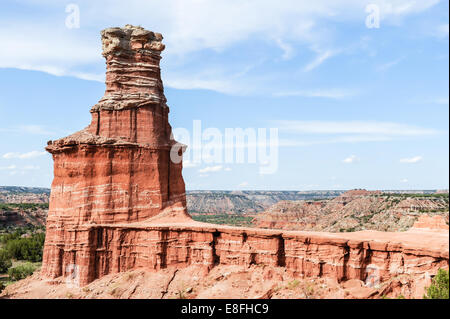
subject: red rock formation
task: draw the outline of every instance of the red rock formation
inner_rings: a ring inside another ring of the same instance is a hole
[[[436,215],[435,216],[421,215],[418,220],[414,223],[413,228],[416,229],[446,230],[449,230],[449,227],[442,216]]]
[[[168,122],[169,109],[167,105],[160,76],[160,54],[164,47],[161,34],[128,25],[124,28],[110,28],[102,31],[103,54],[106,59],[106,90],[102,99],[91,109],[92,121],[88,127],[70,136],[48,143],[46,150],[53,154],[54,172],[47,223],[47,233],[43,263],[44,275],[52,277],[63,275],[66,263],[83,264],[82,260],[90,257],[77,253],[78,246],[87,247],[89,242],[87,234],[79,231],[83,224],[113,224],[123,222],[138,222],[156,215],[170,206],[180,217],[187,218],[184,181],[181,174],[182,164],[171,161],[171,151],[182,152],[182,147],[174,147],[176,142],[171,139],[171,128]]]
[[[386,231],[404,231],[411,228],[419,216],[428,213],[442,216],[448,223],[448,202],[444,197],[438,196],[434,197],[426,196],[422,197],[418,196],[383,194],[379,192],[370,192],[362,190],[352,190],[330,200],[303,201],[281,201],[273,205],[263,212],[256,215],[253,221],[254,225],[263,228],[273,228],[291,230],[303,230],[326,231],[334,232],[364,230],[368,229]]]
[[[343,281],[351,279],[366,280],[375,267],[381,280],[400,274],[423,276],[428,272],[436,272],[439,267],[448,268],[448,234],[426,232],[418,238],[417,233],[400,233],[362,232],[341,234],[250,229],[206,224],[192,221],[186,211],[184,183],[181,174],[182,165],[171,162],[171,155],[178,155],[182,150],[170,137],[171,129],[168,123],[168,108],[165,103],[159,68],[160,53],[164,47],[160,35],[135,27],[127,26],[123,29],[117,28],[107,29],[102,32],[103,53],[107,61],[107,85],[105,96],[92,109],[92,122],[87,128],[68,137],[48,143],[47,150],[53,155],[55,176],[52,187],[41,278],[54,278],[62,276],[73,276],[76,283],[82,286],[104,276],[135,269],[157,271],[166,268],[184,268],[197,265],[207,271],[218,265],[283,267],[295,277],[326,277]]]

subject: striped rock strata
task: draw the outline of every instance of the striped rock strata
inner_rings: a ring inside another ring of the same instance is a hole
[[[54,162],[54,179],[52,185],[47,223],[47,232],[43,264],[44,275],[53,277],[62,275],[64,266],[60,262],[73,255],[72,264],[78,264],[78,258],[72,249],[82,242],[77,230],[83,225],[110,224],[143,221],[164,211],[170,212],[181,218],[189,218],[186,210],[185,187],[181,172],[182,168],[181,161],[172,161],[170,152],[175,152],[178,159],[185,148],[171,139],[171,128],[168,122],[169,111],[163,91],[159,65],[163,48],[161,34],[151,32],[141,28],[128,25],[124,28],[109,28],[102,31],[103,55],[106,59],[106,91],[101,100],[91,108],[92,122],[88,127],[67,137],[54,141],[49,141],[46,150],[52,154]]]
[[[374,271],[381,282],[399,274],[408,274],[419,278],[436,273],[438,268],[448,268],[448,231],[413,230],[403,233],[361,232],[336,234],[330,233],[285,231],[242,228],[206,224],[193,221],[187,213],[181,162],[174,163],[171,159],[181,155],[184,148],[171,139],[171,129],[168,123],[168,111],[160,77],[159,60],[164,46],[161,42],[162,35],[128,25],[124,28],[112,28],[102,31],[103,53],[107,62],[106,95],[91,109],[92,122],[87,128],[68,137],[49,143],[46,149],[54,156],[54,171],[41,276],[47,278],[65,277],[82,286],[106,275],[136,269],[155,271],[165,268],[203,267],[205,272],[218,265],[282,267],[296,277],[327,277],[343,281],[354,279],[366,280],[372,278]]]

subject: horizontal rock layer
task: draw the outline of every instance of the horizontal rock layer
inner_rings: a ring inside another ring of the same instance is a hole
[[[136,269],[152,271],[173,267],[181,268],[193,265],[201,265],[208,271],[217,265],[236,265],[245,266],[256,265],[279,266],[284,267],[296,277],[323,277],[332,278],[342,281],[352,279],[365,280],[375,272],[380,282],[401,274],[407,274],[422,278],[428,275],[434,275],[439,268],[448,268],[449,264],[448,233],[425,232],[416,229],[403,233],[361,232],[341,234],[250,229],[202,224],[141,224],[87,225],[78,228],[61,230],[66,241],[55,241],[47,242],[48,252],[45,257],[58,263],[45,262],[53,267],[42,269],[46,277],[72,276],[75,264],[77,268],[77,280],[80,285],[85,285],[94,280],[110,274]]]

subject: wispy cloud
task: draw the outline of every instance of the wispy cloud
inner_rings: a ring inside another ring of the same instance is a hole
[[[16,165],[8,165],[10,166],[6,166],[0,167],[0,170],[15,170],[17,168]]]
[[[404,58],[402,57],[397,59],[396,59],[392,61],[382,64],[377,67],[377,71],[382,72],[384,72],[388,70],[396,65],[401,62]]]
[[[25,0],[20,3],[46,16],[37,23],[34,17],[27,16],[28,9],[17,18],[2,21],[6,27],[0,29],[3,47],[9,50],[0,50],[0,68],[14,68],[43,71],[58,76],[66,75],[88,80],[103,81],[104,76],[100,71],[103,66],[98,39],[98,31],[106,25],[115,25],[119,26],[131,21],[144,27],[164,34],[166,46],[165,56],[166,70],[173,68],[179,75],[182,68],[179,64],[180,57],[190,57],[188,66],[203,58],[195,53],[208,50],[219,54],[231,48],[237,48],[250,39],[259,39],[271,46],[275,45],[283,50],[282,59],[290,59],[299,48],[306,49],[316,53],[316,58],[304,67],[304,72],[313,70],[338,53],[334,47],[327,47],[334,39],[332,32],[323,29],[324,25],[336,22],[336,17],[343,22],[359,22],[364,14],[365,2],[354,0],[333,0],[309,1],[285,0],[282,5],[270,0],[248,1],[237,2],[230,5],[228,0],[206,1],[190,0],[144,1],[139,0],[119,1],[98,1],[76,0],[81,10],[81,28],[74,31],[64,27],[64,7],[57,1],[46,1],[38,3],[33,0]],[[399,0],[394,3],[383,0],[373,0],[380,6],[384,24],[412,14],[420,13],[437,4],[438,0],[425,0],[421,1]],[[224,81],[198,77],[194,82],[193,87],[235,93]],[[185,79],[175,76],[166,83],[176,88],[187,87]],[[439,28],[448,34],[448,24]],[[250,78],[245,83],[252,83]],[[232,16],[233,23],[229,23]]]
[[[215,166],[211,166],[203,168],[198,170],[200,174],[201,173],[208,173],[221,171],[223,168],[223,166],[219,165]]]
[[[184,160],[186,161],[183,161],[183,168],[191,168],[196,167],[200,164],[192,162],[188,160]]]
[[[357,155],[350,155],[350,156],[346,158],[343,160],[342,161],[343,163],[348,164],[354,163],[360,160],[355,156]]]
[[[402,163],[417,163],[423,160],[423,157],[421,156],[415,156],[410,158],[406,158],[400,159],[401,164]]]
[[[250,184],[246,181],[245,181],[241,182],[241,183],[237,185],[237,188],[241,188],[246,187]]]
[[[283,52],[282,57],[285,60],[287,60],[293,57],[295,51],[294,50],[293,46],[285,42],[281,39],[280,38],[276,38],[275,41],[280,48],[281,48]]]
[[[277,126],[280,132],[284,133],[284,138],[279,138],[279,147],[304,147],[314,145],[349,143],[386,142],[401,138],[424,136],[431,136],[439,133],[437,130],[398,123],[366,121],[344,121],[340,122],[330,121],[292,121],[285,120],[281,121],[273,121],[272,125]]]
[[[447,23],[448,24],[443,24],[438,26],[437,28],[436,35],[439,37],[449,37],[449,24]]]
[[[0,132],[18,133],[22,133],[36,135],[54,135],[55,133],[54,131],[48,130],[45,126],[39,125],[20,125],[16,126],[7,128],[0,128]]]
[[[39,170],[40,168],[40,166],[34,165],[26,165],[28,166],[24,166],[23,169],[26,170]]]
[[[443,97],[445,98],[438,98],[433,100],[433,103],[445,105],[449,105],[449,98],[447,97]]]
[[[44,155],[47,154],[46,152],[42,151],[30,151],[32,152],[21,153],[15,152],[11,152],[5,153],[2,157],[6,159],[12,159],[16,158],[21,159],[27,159],[39,157]]]
[[[354,96],[358,93],[354,90],[338,89],[311,89],[309,90],[285,91],[274,93],[273,96],[280,97],[292,97],[292,96],[296,97],[319,98],[342,99]]]
[[[316,58],[304,67],[303,70],[306,72],[308,72],[316,68],[326,61],[328,59],[332,57],[338,53],[335,51],[327,50],[327,51],[319,53]]]
[[[389,136],[415,136],[434,135],[438,133],[438,131],[434,129],[424,128],[407,124],[388,122],[364,121],[344,121],[340,122],[332,121],[291,121],[286,120],[275,122],[278,126],[280,130],[293,133],[312,134],[359,134]]]

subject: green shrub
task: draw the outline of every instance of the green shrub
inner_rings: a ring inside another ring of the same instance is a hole
[[[23,238],[12,236],[10,238],[6,243],[5,247],[10,256],[15,259],[20,260],[25,260],[33,262],[37,262],[42,261],[42,257],[43,247],[45,239],[45,234],[41,233],[36,233],[38,234],[34,234],[29,238]]]
[[[449,271],[447,271],[443,269],[439,269],[438,273],[437,274],[433,279],[431,286],[427,288],[427,292],[425,296],[423,297],[426,299],[449,299]]]
[[[23,279],[33,274],[33,273],[36,269],[35,265],[29,264],[24,264],[16,267],[10,268],[9,267],[8,274],[10,278],[10,279],[15,281]]]
[[[11,258],[7,250],[1,249],[0,252],[0,273],[6,273],[9,267],[10,268],[12,265]]]

